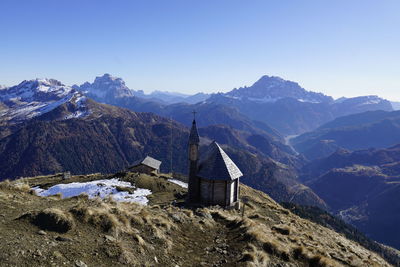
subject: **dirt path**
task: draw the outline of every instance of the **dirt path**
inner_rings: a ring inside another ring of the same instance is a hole
[[[182,226],[183,233],[181,237],[176,237],[178,240],[172,249],[171,253],[178,264],[178,262],[192,262],[194,266],[234,266],[241,258],[245,242],[238,242],[242,237],[238,230],[233,230],[228,227],[228,222],[214,215],[211,221],[212,225],[206,225],[210,222],[203,223],[200,220],[198,223],[204,226],[199,228],[189,224]],[[191,230],[186,231],[185,227],[191,227]]]

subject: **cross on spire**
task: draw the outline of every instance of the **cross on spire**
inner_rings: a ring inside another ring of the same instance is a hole
[[[195,121],[195,117],[197,112],[194,110],[192,111],[193,115],[193,118]]]

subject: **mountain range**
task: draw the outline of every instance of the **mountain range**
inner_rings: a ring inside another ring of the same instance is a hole
[[[51,102],[47,112],[39,113],[21,120],[6,120],[0,130],[0,179],[22,177],[47,174],[64,171],[70,171],[74,174],[83,174],[96,172],[107,173],[117,172],[126,168],[133,162],[148,154],[164,162],[161,168],[163,172],[173,172],[187,173],[187,150],[188,128],[178,122],[150,113],[132,111],[114,106],[98,103],[90,98],[88,92],[79,92],[54,80],[34,81],[23,82],[25,88],[29,88],[32,102],[37,103],[49,100],[40,93],[44,84],[51,86],[46,89],[56,95],[80,95],[85,93],[81,116],[70,116],[74,110],[75,98],[69,97],[57,102]],[[198,109],[200,114],[209,114],[203,118],[211,125],[199,128],[204,145],[215,139],[226,148],[231,157],[236,159],[244,174],[243,182],[271,194],[279,201],[291,200],[304,204],[326,207],[325,203],[308,188],[299,184],[296,180],[296,168],[304,164],[303,160],[297,157],[292,149],[282,142],[282,136],[270,127],[263,126],[269,133],[257,127],[249,120],[239,114],[225,111],[225,107],[210,106],[207,110],[208,104]],[[228,122],[235,127],[215,123],[226,121],[227,117],[214,117],[219,112],[229,114],[233,119]],[[120,91],[116,90],[115,98],[137,98],[133,95],[127,96],[125,87]],[[190,109],[183,109],[181,104],[176,104],[181,112],[191,118]],[[24,106],[9,106],[14,111],[24,110]],[[118,84],[123,85],[122,80],[114,79]],[[13,99],[22,99],[22,96],[13,96]],[[98,79],[97,83],[104,83],[103,79]],[[210,113],[211,108],[216,108],[214,113]],[[203,120],[199,120],[199,125],[203,126]],[[26,94],[26,90],[21,90],[22,94]]]
[[[99,101],[102,102],[123,98],[125,97],[130,98],[135,96],[147,100],[159,102],[165,105],[179,103],[185,103],[194,104],[203,101],[209,97],[209,94],[202,93],[198,93],[194,95],[189,95],[180,93],[161,91],[155,91],[147,95],[143,90],[133,90],[128,88],[122,78],[115,77],[107,73],[102,76],[96,77],[93,83],[86,82],[79,86],[74,84],[72,88],[83,92],[90,97]]]
[[[392,230],[399,223],[396,216],[390,217],[390,212],[398,212],[397,207],[385,208],[398,200],[397,187],[399,143],[399,113],[394,111],[390,102],[375,96],[335,99],[325,95],[308,91],[296,83],[276,77],[264,76],[251,86],[234,89],[229,92],[208,95],[201,93],[192,96],[163,92],[149,94],[128,88],[122,79],[107,74],[95,78],[94,82],[69,87],[54,79],[37,79],[23,82],[18,85],[0,89],[0,179],[22,177],[68,171],[74,174],[86,174],[95,172],[112,173],[123,170],[139,158],[149,155],[162,161],[162,172],[187,173],[187,146],[188,130],[193,118],[193,109],[197,112],[196,117],[201,137],[201,153],[209,142],[216,139],[244,173],[242,182],[267,193],[279,202],[293,202],[326,209],[356,226],[374,239],[399,247],[395,235],[390,236],[382,231],[382,226]],[[359,188],[360,192],[354,194],[352,188]],[[378,221],[379,216],[387,221]],[[295,137],[287,135],[302,135]]]
[[[277,130],[284,135],[297,135],[312,130],[329,121],[341,116],[372,110],[380,110],[393,111],[392,106],[390,102],[376,96],[367,96],[351,98],[342,98],[335,101],[332,97],[306,90],[296,83],[272,76],[263,76],[251,86],[239,88],[226,93],[218,93],[209,95],[200,93],[192,96],[181,97],[182,103],[170,104],[166,103],[170,96],[165,97],[165,93],[158,98],[157,94],[144,96],[143,92],[131,90],[129,95],[125,94],[126,88],[125,84],[120,82],[120,79],[107,74],[96,78],[93,83],[85,83],[80,86],[74,86],[74,88],[86,93],[98,102],[120,106],[136,111],[153,112],[163,116],[170,117],[188,125],[189,120],[183,121],[178,119],[181,115],[180,110],[184,107],[192,109],[207,105],[225,106],[230,110],[235,109],[243,116],[245,116],[256,124],[264,124]],[[99,88],[102,88],[103,94],[98,94]],[[190,97],[190,101],[184,101]],[[226,116],[225,112],[220,116]],[[192,106],[195,101],[199,102]],[[184,113],[185,118],[189,117]]]
[[[382,110],[391,111],[393,110],[390,102],[375,96],[370,96],[351,98],[339,101],[311,102],[304,101],[303,98],[299,99],[291,97],[285,97],[269,102],[258,101],[253,98],[234,98],[230,97],[225,94],[215,94],[205,101],[213,103],[237,108],[240,112],[253,120],[263,122],[278,130],[281,133],[285,135],[296,135],[311,131],[328,122],[338,117],[371,110]]]

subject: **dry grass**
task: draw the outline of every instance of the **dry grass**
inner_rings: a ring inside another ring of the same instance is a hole
[[[32,196],[26,180],[15,182],[6,181],[0,184],[0,206],[3,195],[9,196],[3,203],[2,209],[17,217],[21,214],[20,208],[24,207],[24,212],[31,210],[40,210],[32,215],[44,214],[53,220],[52,226],[70,220],[74,226],[64,236],[87,243],[66,242],[58,244],[70,249],[67,256],[63,250],[51,251],[49,255],[57,255],[61,252],[62,257],[57,257],[65,261],[75,254],[79,246],[84,246],[87,263],[91,266],[92,263],[113,265],[168,266],[212,265],[225,266],[268,266],[272,265],[289,266],[339,266],[337,260],[344,264],[359,266],[375,266],[383,262],[376,256],[332,231],[300,218],[283,209],[266,195],[252,189],[243,186],[241,193],[245,192],[251,201],[246,206],[245,216],[235,210],[226,210],[214,207],[191,210],[174,206],[156,199],[148,207],[132,203],[117,203],[111,197],[104,200],[90,199],[84,195],[62,200],[60,195],[46,198]],[[141,177],[141,182],[157,190],[159,195],[163,197],[164,184],[151,177]],[[27,238],[43,241],[43,247],[48,246],[46,238],[54,238],[58,233],[47,232],[44,236],[38,235],[36,228]],[[0,212],[0,221],[13,216],[6,215],[2,218]],[[174,192],[175,187],[171,186],[170,192]],[[31,244],[23,241],[23,246]],[[225,260],[225,264],[220,263],[221,259]],[[13,210],[13,204],[19,206]],[[53,178],[48,178],[47,184]],[[26,228],[26,222],[21,225]]]
[[[33,192],[33,191],[29,185],[24,179],[21,179],[17,181],[4,180],[6,181],[0,182],[0,189],[5,190],[9,190],[23,192],[29,192],[29,193]]]
[[[130,219],[134,218],[133,212],[137,209],[141,208],[136,205],[132,205],[132,210],[126,209],[124,205],[115,203],[112,199],[107,199],[103,201],[99,199],[87,200],[83,199],[78,205],[71,209],[71,211],[79,220],[84,222],[89,223],[94,226],[101,228],[104,232],[111,233],[116,236],[120,233],[133,233],[131,228]],[[141,221],[140,219],[135,221]]]
[[[62,199],[63,197],[62,193],[57,193],[57,194],[49,196],[48,197],[48,198],[56,200]],[[35,192],[34,190],[33,192]]]
[[[318,255],[315,255],[309,259],[309,266],[314,267],[334,267],[339,266],[339,264],[332,260],[322,255],[316,254]]]
[[[334,266],[339,266],[339,264],[328,257],[318,253],[309,251],[302,246],[295,246],[299,241],[299,234],[293,226],[289,226],[286,224],[276,224],[269,227],[265,224],[259,223],[259,220],[264,218],[261,216],[256,216],[252,215],[242,218],[238,216],[233,216],[225,211],[212,211],[213,216],[217,216],[222,219],[227,221],[229,226],[233,229],[237,229],[244,234],[244,238],[249,244],[249,249],[243,253],[242,262],[246,262],[246,266],[265,266],[268,261],[268,255],[275,257],[284,262],[298,261],[311,266],[321,267]],[[265,218],[267,222],[269,220]],[[294,243],[292,248],[292,243]]]
[[[33,212],[27,213],[20,217],[20,219],[27,219],[37,226],[42,229],[61,233],[65,233],[71,230],[75,225],[75,221],[70,213],[56,208],[48,208],[38,212]]]
[[[298,260],[308,260],[309,258],[309,257],[306,250],[303,246],[297,246],[292,249],[292,251],[293,257]]]
[[[195,216],[194,215],[193,211],[192,210],[188,210],[187,209],[183,210],[183,212],[186,216],[191,217]]]
[[[280,240],[265,228],[246,218],[240,221],[236,224],[243,230],[250,241],[257,246],[261,245],[264,252],[272,256],[274,256],[284,261],[299,260],[297,261],[305,262],[311,266],[320,267],[335,266],[339,266],[339,264],[333,260],[320,254],[314,254],[308,251],[302,246],[298,246],[292,247],[288,246],[288,242],[284,240]],[[276,226],[271,229],[284,235],[288,235],[293,229],[286,226],[282,227],[276,227]],[[253,253],[248,253],[245,255],[248,259],[252,255],[252,259],[255,259],[254,252],[258,250],[253,250]],[[284,229],[283,231],[276,229]]]
[[[254,245],[249,245],[248,249],[243,253],[243,256],[240,261],[245,263],[245,266],[252,267],[265,266],[269,263],[270,259],[266,253],[257,249]]]
[[[267,252],[267,253],[278,257],[285,261],[289,261],[290,255],[288,251],[278,242],[274,240],[270,240],[263,243],[263,246],[262,246],[265,252]]]
[[[331,267],[340,266],[338,263],[331,259],[323,255],[319,254],[312,255],[312,254],[308,252],[306,248],[302,246],[298,246],[293,248],[292,253],[293,257],[298,260],[300,261],[307,262],[309,266],[316,267]]]
[[[284,225],[276,225],[272,227],[272,231],[273,230],[283,235],[289,235],[291,233],[292,229],[290,226]]]
[[[239,232],[245,233],[244,238],[250,243],[251,251],[247,251],[243,256],[245,260],[253,263],[260,262],[260,260],[266,258],[260,256],[269,254],[277,257],[284,261],[288,261],[290,259],[290,255],[288,251],[282,246],[280,242],[275,239],[270,233],[272,233],[262,224],[260,224],[247,217],[242,218],[229,215],[222,212],[215,212],[221,217],[230,222],[230,227],[234,229],[234,228],[239,229]],[[255,246],[259,247],[261,249],[255,249]]]
[[[145,242],[143,238],[138,234],[133,234],[132,236],[135,241],[142,247],[145,246],[146,243]]]
[[[176,226],[172,219],[168,217],[168,213],[158,207],[148,207],[133,203],[117,203],[110,199],[101,201],[100,199],[91,200],[84,199],[76,206],[71,209],[71,213],[73,213],[77,219],[83,222],[88,223],[100,229],[104,232],[118,238],[119,235],[124,234],[131,236],[132,239],[136,241],[139,247],[150,247],[149,243],[155,241],[162,247],[168,250],[172,247],[172,242],[170,237],[171,231],[176,230]],[[144,230],[146,234],[142,233]]]

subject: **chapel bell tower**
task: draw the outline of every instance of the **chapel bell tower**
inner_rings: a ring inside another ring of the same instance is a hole
[[[192,203],[198,202],[199,198],[199,182],[197,176],[197,172],[199,157],[199,144],[200,140],[196,124],[195,117],[196,112],[194,110],[194,117],[189,137],[189,149],[188,153],[189,161],[189,173],[188,196],[188,201]]]

